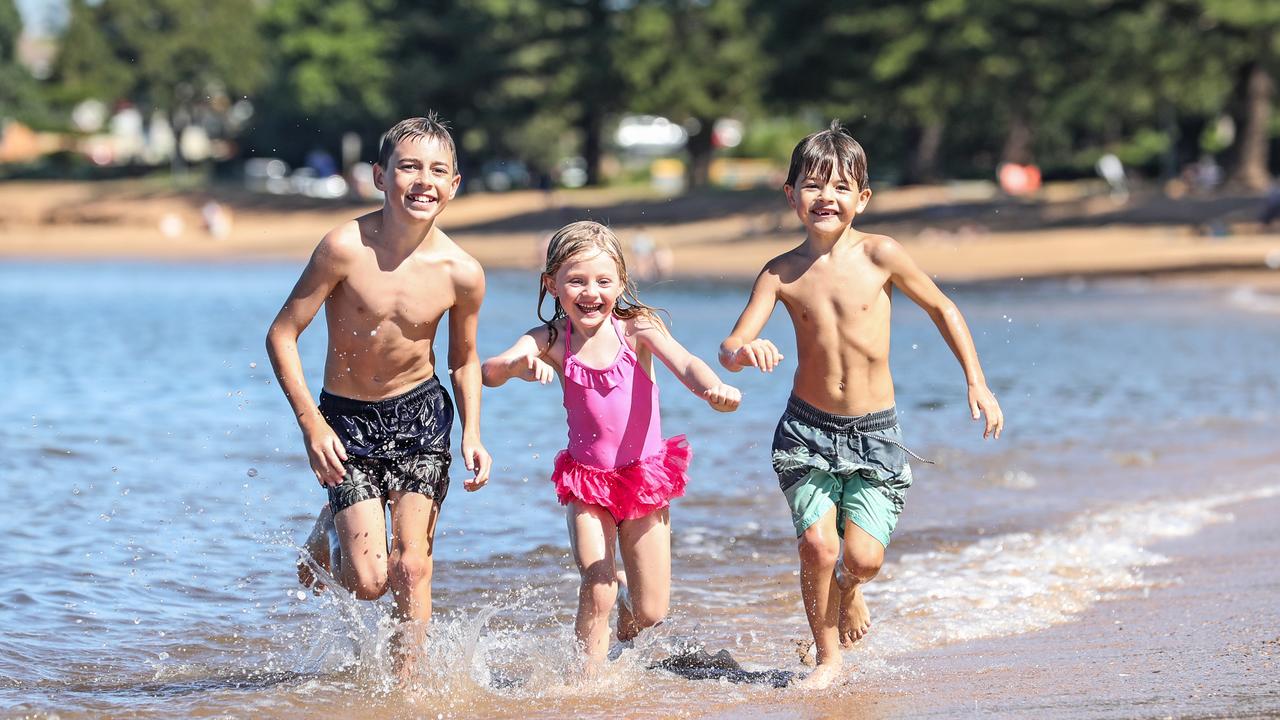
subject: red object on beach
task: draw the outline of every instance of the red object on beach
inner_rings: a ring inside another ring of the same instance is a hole
[[[1034,194],[1041,186],[1041,174],[1037,166],[1031,165],[1022,165],[1014,163],[1004,163],[998,169],[998,178],[1001,189],[1007,194],[1017,196]]]

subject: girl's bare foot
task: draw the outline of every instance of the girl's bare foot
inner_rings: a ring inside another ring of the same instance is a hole
[[[330,534],[336,534],[330,504],[324,504],[304,544],[304,550],[316,564],[331,574]],[[320,593],[325,587],[316,576],[311,565],[305,557],[300,557],[297,563],[297,573],[300,584]]]
[[[853,644],[868,634],[871,624],[869,609],[864,601],[860,583],[849,583],[848,587],[842,584],[839,612],[839,634],[842,647],[846,649],[851,648]]]

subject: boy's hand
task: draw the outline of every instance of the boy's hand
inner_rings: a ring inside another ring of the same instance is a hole
[[[553,367],[535,354],[531,353],[514,359],[508,364],[512,375],[526,381],[548,384],[555,379],[555,371]]]
[[[491,456],[478,440],[474,441],[464,437],[460,447],[466,469],[474,473],[474,478],[464,479],[464,488],[470,492],[476,491],[485,485],[488,480],[492,463]]]
[[[978,420],[981,416],[985,416],[985,427],[983,435],[984,439],[994,435],[997,440],[1004,426],[1004,419],[1002,411],[994,395],[985,384],[969,387],[968,400],[972,419]]]
[[[711,387],[702,393],[703,399],[707,401],[712,408],[720,412],[732,412],[739,407],[741,400],[741,394],[738,389],[729,385],[722,384]]]
[[[304,439],[311,467],[321,485],[327,487],[335,487],[342,482],[345,472],[342,462],[349,458],[341,441],[325,420],[318,418],[303,425]]]
[[[755,367],[764,372],[771,372],[784,358],[773,343],[765,339],[756,339],[739,347],[734,356],[734,362],[741,367]]]

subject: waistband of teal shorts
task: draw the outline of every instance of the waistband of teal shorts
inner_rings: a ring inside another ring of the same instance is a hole
[[[858,416],[848,416],[832,414],[815,407],[793,395],[788,400],[786,413],[802,422],[821,429],[838,432],[870,432],[888,429],[898,424],[895,407]]]

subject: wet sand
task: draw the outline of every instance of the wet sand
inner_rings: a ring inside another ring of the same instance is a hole
[[[1280,264],[1280,237],[1250,223],[1260,199],[1246,196],[1173,200],[1152,194],[1120,205],[1097,193],[1096,185],[1077,183],[1050,187],[1036,202],[979,196],[947,186],[889,189],[877,193],[859,229],[890,234],[907,244],[916,262],[942,282],[960,282],[1073,275],[1138,275],[1217,284],[1242,284],[1280,292],[1280,273],[1266,264]],[[0,258],[69,260],[80,259],[236,260],[304,259],[325,231],[377,205],[339,204],[249,194],[229,190],[179,193],[141,181],[93,183],[6,183],[0,190]],[[642,190],[543,192],[461,195],[447,209],[442,226],[488,268],[534,268],[540,240],[561,224],[585,217],[610,223],[626,241],[642,232],[671,252],[675,276],[732,279],[750,279],[768,259],[792,247],[802,236],[798,221],[787,211],[781,194],[773,191],[715,191],[672,199]],[[212,197],[230,209],[234,218],[229,235],[216,239],[204,229],[199,210]],[[166,216],[180,220],[181,230],[169,237],[159,229]],[[1203,235],[1198,229],[1214,222],[1232,234],[1225,237]]]

